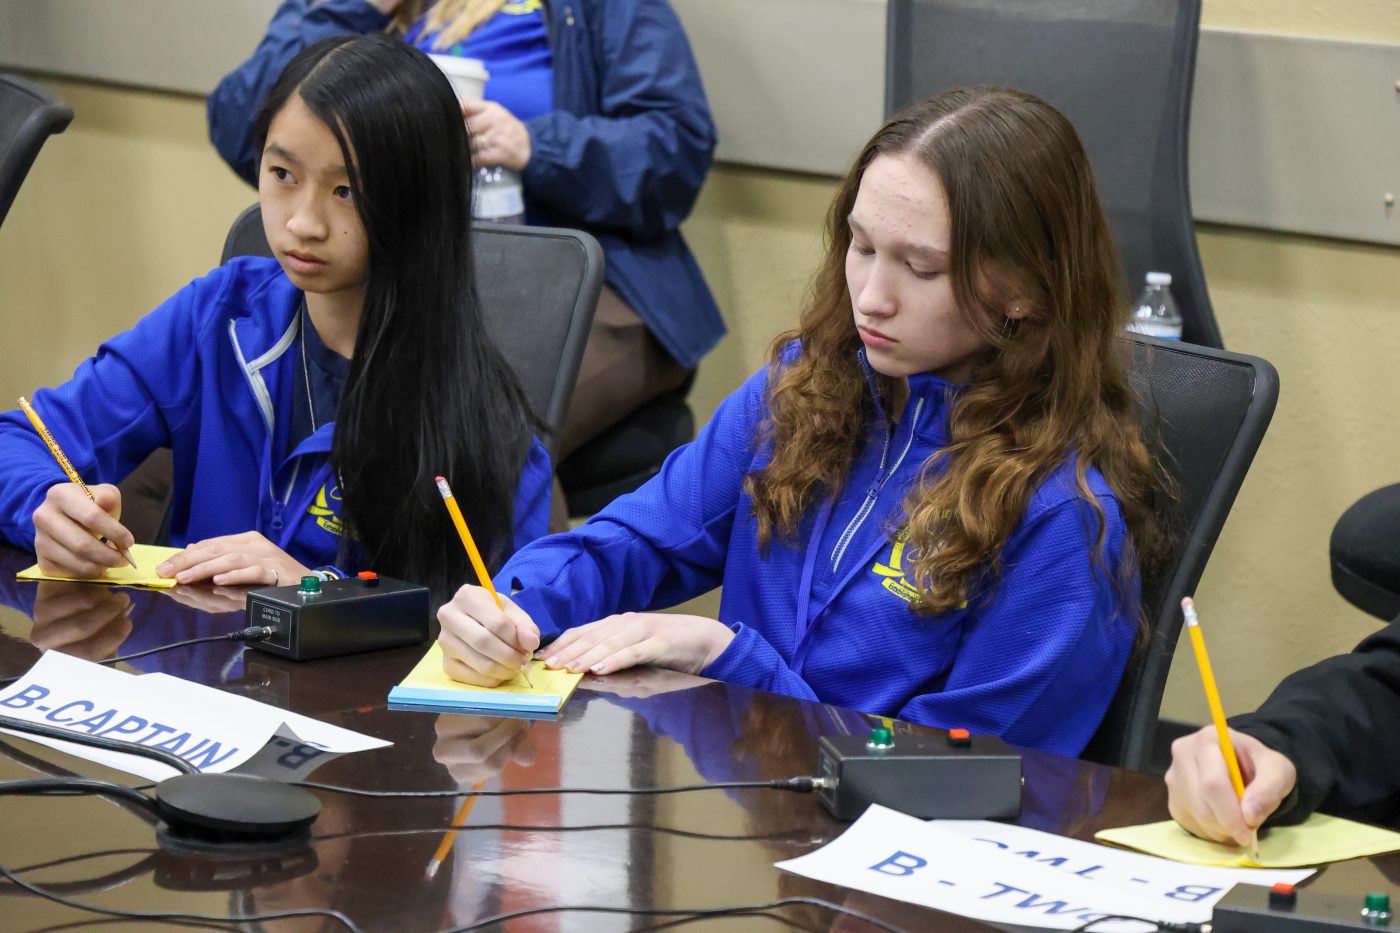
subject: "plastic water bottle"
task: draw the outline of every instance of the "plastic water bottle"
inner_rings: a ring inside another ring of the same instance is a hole
[[[1130,332],[1158,338],[1178,340],[1182,338],[1183,319],[1169,289],[1172,279],[1171,273],[1149,271],[1146,275],[1146,285],[1131,316],[1126,329]]]
[[[482,221],[523,224],[525,220],[522,185],[519,173],[503,167],[478,167],[473,178],[472,209],[474,219]],[[449,55],[429,55],[448,78],[460,102],[481,100],[490,76],[482,60]]]
[[[473,181],[472,202],[474,219],[481,221],[520,224],[525,223],[523,192],[519,173],[499,166],[477,168]]]

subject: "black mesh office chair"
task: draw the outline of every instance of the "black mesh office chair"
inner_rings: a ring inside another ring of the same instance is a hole
[[[1278,374],[1271,364],[1259,358],[1170,341],[1136,337],[1130,339],[1134,362],[1132,376],[1149,446],[1169,467],[1179,486],[1172,551],[1143,582],[1143,605],[1151,632],[1146,648],[1132,658],[1104,720],[1084,754],[1092,760],[1142,770],[1149,766],[1162,696],[1181,625],[1180,599],[1193,593],[1273,413],[1279,390]]]
[[[1187,162],[1188,129],[1201,0],[888,0],[886,111],[890,114],[909,103],[958,85],[987,84],[1016,87],[1038,95],[1064,112],[1078,130],[1093,165],[1132,295],[1142,288],[1146,271],[1171,272],[1172,292],[1184,317],[1184,339],[1197,345],[1223,346],[1206,289],[1191,215]]]
[[[518,377],[534,411],[549,428],[556,431],[566,412],[602,284],[603,254],[593,236],[576,230],[496,224],[475,224],[473,230],[477,284],[488,329]],[[246,209],[233,224],[225,243],[221,263],[240,255],[270,256],[257,204]],[[554,436],[540,439],[554,457]]]
[[[592,235],[574,230],[478,223],[473,230],[478,289],[489,331],[518,377],[535,414],[553,430],[565,416],[602,283],[603,253]],[[129,505],[143,517],[141,524],[127,523],[139,540],[168,543],[168,499],[171,469],[169,450],[155,452],[122,483],[124,515]],[[272,256],[264,234],[258,204],[245,209],[232,225],[222,250],[221,264],[237,256]],[[548,434],[540,439],[553,458],[555,438]]]
[[[56,97],[43,88],[12,75],[0,74],[0,224],[2,224],[31,166],[48,137],[63,132],[74,117],[72,110]]]

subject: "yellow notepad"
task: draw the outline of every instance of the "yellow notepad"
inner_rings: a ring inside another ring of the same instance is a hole
[[[107,585],[158,588],[171,588],[178,584],[174,578],[164,578],[157,575],[156,568],[167,559],[179,553],[183,549],[136,544],[129,551],[137,565],[136,569],[124,564],[114,568],[108,568],[100,577],[84,578],[45,574],[37,564],[17,574],[17,578],[23,580],[78,582],[87,582]]]
[[[1259,836],[1259,860],[1252,860],[1240,847],[1206,841],[1193,836],[1173,820],[1101,831],[1095,834],[1095,839],[1131,848],[1176,861],[1214,866],[1278,868],[1301,867],[1370,856],[1400,850],[1400,833],[1326,815],[1314,814],[1300,825],[1265,829]]]
[[[494,688],[476,687],[453,680],[443,672],[443,655],[440,645],[435,643],[404,680],[390,691],[388,699],[391,706],[455,712],[518,715],[552,715],[558,712],[582,678],[582,674],[547,668],[541,661],[532,660],[529,674],[531,687],[522,676]]]

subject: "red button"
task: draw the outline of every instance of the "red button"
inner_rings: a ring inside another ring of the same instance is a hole
[[[1271,887],[1269,897],[1269,908],[1293,908],[1297,902],[1297,895],[1293,884],[1282,882],[1278,882]]]
[[[956,747],[969,747],[971,744],[971,736],[969,731],[964,728],[955,728],[948,731],[948,740],[950,745]]]
[[[372,571],[361,571],[356,575],[363,587],[377,587],[379,583],[379,577],[377,573]]]

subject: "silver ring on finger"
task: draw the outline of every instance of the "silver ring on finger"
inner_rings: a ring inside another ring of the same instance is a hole
[[[277,588],[280,584],[280,574],[276,568],[270,568],[273,574],[274,578],[272,586]]]

